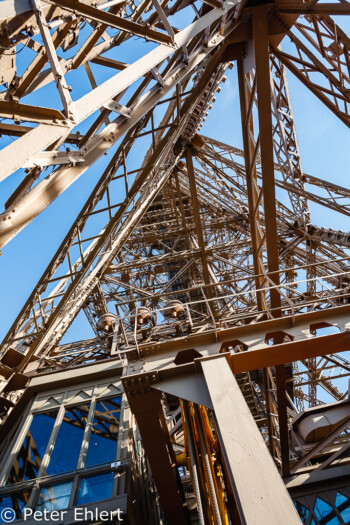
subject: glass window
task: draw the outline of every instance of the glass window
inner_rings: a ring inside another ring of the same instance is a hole
[[[8,523],[21,518],[23,509],[28,502],[30,493],[26,490],[6,495],[0,495],[0,523]]]
[[[121,396],[112,399],[97,401],[91,431],[85,463],[85,466],[88,467],[114,460],[116,457],[117,445],[120,417]]]
[[[45,487],[41,488],[41,489],[36,507],[36,510],[42,511],[46,510],[51,511],[64,509],[68,507],[71,492],[73,483],[72,481],[54,485],[49,487]]]
[[[320,525],[338,525],[340,522],[336,515],[336,514],[332,506],[322,499],[317,496],[314,508],[314,512],[318,521],[319,521]]]
[[[341,516],[345,523],[349,523],[350,521],[350,498],[346,497],[346,496],[339,492],[337,492],[336,498],[336,502],[335,504]]]
[[[82,505],[93,502],[105,499],[112,497],[113,482],[114,476],[112,472],[110,472],[102,475],[92,476],[86,478],[82,478],[80,484],[76,505]]]
[[[58,409],[41,414],[34,415],[29,429],[6,481],[7,485],[31,479],[36,478],[42,462],[48,442],[56,420]]]
[[[70,471],[76,469],[88,415],[90,404],[85,404],[72,407],[66,409],[64,417],[58,432],[47,470],[47,475],[52,475]]]
[[[303,522],[301,523],[306,523],[309,515],[309,509],[304,506],[304,505],[297,501],[295,501],[294,504],[301,520]]]

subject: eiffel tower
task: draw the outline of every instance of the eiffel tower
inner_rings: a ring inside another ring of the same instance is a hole
[[[338,22],[350,14],[349,2],[221,0],[3,0],[0,4],[0,136],[0,181],[8,194],[0,218],[1,263],[6,264],[6,245],[64,192],[74,194],[74,183],[90,170],[99,170],[99,179],[24,306],[3,339],[0,350],[0,523],[126,523],[132,525],[317,525],[350,523],[350,402],[347,383],[350,375],[350,232],[323,227],[313,220],[310,208],[330,211],[342,220],[350,215],[350,189],[303,171],[287,79],[294,78],[345,128],[350,126],[350,40]],[[241,148],[200,132],[204,122],[223,92],[234,89],[238,92],[239,111],[235,116],[242,134]]]

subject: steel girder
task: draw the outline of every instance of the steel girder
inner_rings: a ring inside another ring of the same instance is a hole
[[[9,83],[1,94],[0,111],[6,118],[0,132],[19,137],[2,151],[3,178],[22,166],[29,171],[8,201],[2,222],[1,244],[5,244],[106,152],[113,153],[103,175],[4,340],[0,368],[3,412],[18,400],[31,375],[77,367],[99,359],[135,359],[142,375],[150,365],[149,355],[160,354],[170,352],[171,363],[177,350],[215,345],[221,340],[236,374],[244,374],[255,409],[259,400],[267,414],[258,424],[274,458],[284,475],[305,465],[320,450],[299,450],[290,434],[291,419],[304,404],[318,404],[320,387],[338,401],[346,395],[335,381],[350,372],[348,360],[336,353],[349,350],[346,324],[334,320],[346,310],[350,295],[348,262],[349,233],[319,228],[311,223],[308,200],[348,216],[349,190],[303,173],[285,71],[287,67],[348,126],[349,49],[347,36],[335,25],[328,13],[348,13],[343,4],[273,4],[258,6],[232,2],[206,2],[185,29],[177,29],[171,17],[192,3],[115,4],[108,12],[90,3],[57,0],[49,3],[35,2],[35,9],[16,14],[3,23],[2,50],[23,45],[35,55],[30,65],[18,78],[4,54],[3,82]],[[244,151],[197,134],[230,63],[238,61]],[[135,34],[151,42],[144,54],[130,65],[103,54],[135,42]],[[66,344],[59,344],[80,311],[84,310],[96,336]],[[29,97],[55,80],[63,108],[36,108]],[[68,83],[70,71],[85,66],[92,88],[78,99],[70,95]],[[97,317],[115,308],[117,321],[114,333],[107,335],[97,330]],[[149,149],[136,168],[128,169],[129,160],[140,137],[147,137]],[[166,319],[167,301],[179,299],[185,308],[182,319]],[[98,85],[91,64],[118,72]],[[150,323],[142,328],[137,323],[139,307],[147,307],[151,313]],[[92,28],[71,58],[65,52],[75,47],[85,22]],[[312,339],[313,332],[329,327],[339,328],[341,333]],[[277,188],[290,197],[291,207],[275,199]],[[284,51],[283,37],[289,35],[294,53]],[[296,341],[293,324],[307,323]],[[250,341],[261,327],[263,335],[255,347]],[[338,442],[322,443],[324,455]],[[250,374],[258,368],[264,371],[253,381]],[[64,152],[66,143],[78,149]],[[323,75],[321,83],[314,82],[315,75]],[[42,42],[34,37],[41,31]]]

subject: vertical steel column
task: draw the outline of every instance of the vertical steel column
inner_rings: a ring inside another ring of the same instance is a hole
[[[191,425],[190,418],[190,414],[187,401],[182,401],[183,412],[184,430],[188,444],[190,461],[191,461],[191,471],[193,487],[197,506],[198,516],[199,525],[206,525],[206,523],[202,499],[200,485],[200,472],[196,454],[195,445]]]
[[[271,96],[271,77],[269,55],[268,6],[258,6],[253,9],[253,30],[257,88],[260,145],[262,180],[264,199],[267,257],[268,261],[268,271],[273,272],[271,279],[275,285],[279,286],[278,236],[277,232],[274,166],[272,120],[271,109],[272,105]],[[280,434],[282,465],[283,475],[289,475],[289,443],[287,419],[287,403],[285,387],[285,373],[283,365],[276,368],[276,380]],[[278,289],[271,287],[270,292],[272,313],[274,317],[281,317],[281,299]]]
[[[295,508],[263,439],[251,414],[228,363],[225,356],[212,359],[201,360],[201,365],[214,410],[219,441],[235,497],[242,524],[254,525],[300,525],[300,520]]]
[[[202,460],[204,464],[206,473],[207,480],[211,503],[212,504],[215,522],[216,525],[223,525],[223,524],[215,481],[215,477],[211,461],[210,451],[209,451],[207,442],[206,441],[203,428],[200,411],[196,404],[194,407],[196,418],[201,450]]]
[[[276,377],[276,390],[278,406],[279,429],[280,433],[280,441],[282,465],[282,476],[289,476],[290,472],[289,457],[289,441],[288,422],[287,407],[286,386],[285,365],[279,365],[275,367]]]
[[[181,484],[177,470],[170,440],[161,406],[161,393],[156,391],[145,392],[141,395],[127,395],[131,410],[135,416],[145,450],[151,469],[160,499],[162,508],[168,525],[188,525],[189,521],[187,506],[184,503],[181,491]]]
[[[269,387],[269,379],[266,367],[263,371],[263,380],[265,400],[266,409],[267,425],[268,429],[269,449],[272,456],[274,456],[275,443],[273,441],[273,432],[271,418],[271,414],[272,410],[271,407],[271,403]]]
[[[307,277],[307,289],[308,299],[315,297],[316,293],[316,268],[315,264],[316,260],[315,253],[315,243],[311,240],[306,240],[306,250],[308,266],[306,271]],[[308,396],[308,401],[309,407],[313,407],[317,405],[317,365],[316,358],[312,358],[307,360],[308,372],[309,377]],[[313,309],[310,306],[309,309]]]
[[[262,183],[264,199],[267,259],[268,259],[268,272],[278,272],[279,267],[278,258],[278,246],[276,212],[275,182],[274,177],[273,139],[272,130],[271,101],[270,67],[269,60],[269,43],[267,6],[259,6],[253,8],[253,28],[256,74],[258,105],[258,110]],[[280,317],[280,295],[277,289],[272,288],[270,292],[271,300],[271,305],[274,317]],[[274,273],[271,277],[272,281],[277,285],[279,284],[279,273]]]
[[[206,248],[201,221],[199,203],[194,172],[192,154],[192,150],[189,146],[186,150],[186,157],[187,169],[190,187],[196,232],[200,249],[204,281],[206,285],[210,285],[211,281],[206,254]],[[211,286],[206,286],[206,294],[210,300],[213,298],[213,292]],[[215,309],[214,304],[211,300],[208,305],[214,316]]]
[[[255,288],[260,291],[256,291],[258,309],[261,311],[267,310],[266,298],[265,293],[262,289],[264,284],[264,279],[261,274],[265,272],[262,257],[262,244],[264,240],[260,228],[259,205],[259,196],[257,190],[256,155],[254,151],[254,145],[252,137],[253,131],[252,107],[254,96],[254,92],[249,94],[246,84],[244,69],[243,60],[239,58],[237,65],[241,112],[243,141],[248,200],[253,262],[255,276]],[[255,147],[256,151],[258,147],[256,143]]]

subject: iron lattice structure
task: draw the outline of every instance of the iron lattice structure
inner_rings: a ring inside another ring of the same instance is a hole
[[[323,404],[325,397],[339,403],[348,396],[342,380],[350,375],[350,362],[341,353],[350,349],[347,335],[350,291],[349,251],[350,233],[318,227],[311,219],[309,201],[343,215],[350,216],[350,190],[303,172],[287,81],[286,71],[296,76],[347,128],[350,124],[350,39],[335,22],[332,15],[349,15],[349,2],[256,3],[243,0],[110,1],[103,3],[75,0],[23,1],[20,7],[11,0],[1,2],[0,65],[0,132],[6,146],[0,151],[1,181],[21,169],[21,181],[9,197],[0,216],[0,243],[3,247],[75,181],[107,154],[108,160],[99,181],[1,344],[1,409],[4,427],[27,389],[30,378],[106,360],[127,362],[124,385],[132,410],[139,411],[133,400],[137,387],[129,378],[136,374],[146,393],[158,376],[150,377],[150,361],[169,348],[175,358],[178,351],[192,349],[199,359],[206,344],[228,356],[242,394],[280,472],[285,477],[315,463],[330,469],[334,460],[347,462],[347,425],[313,449],[302,447],[296,438],[292,421],[307,408]],[[200,134],[200,129],[226,78],[228,68],[234,68],[238,83],[243,142],[243,150]],[[189,419],[203,420],[203,414],[185,405],[172,407],[170,398],[161,400],[174,450],[183,452]],[[61,340],[83,310],[95,336],[68,343]],[[178,516],[158,485],[161,503],[169,524]],[[157,485],[157,471],[142,428],[142,416],[138,422]],[[99,318],[113,312],[113,330],[102,330]],[[160,360],[151,371],[158,373],[164,363]],[[170,315],[172,301],[181,310]],[[123,62],[125,56],[136,58],[132,63]],[[39,97],[51,105],[38,106]],[[90,84],[81,81],[84,73]]]

